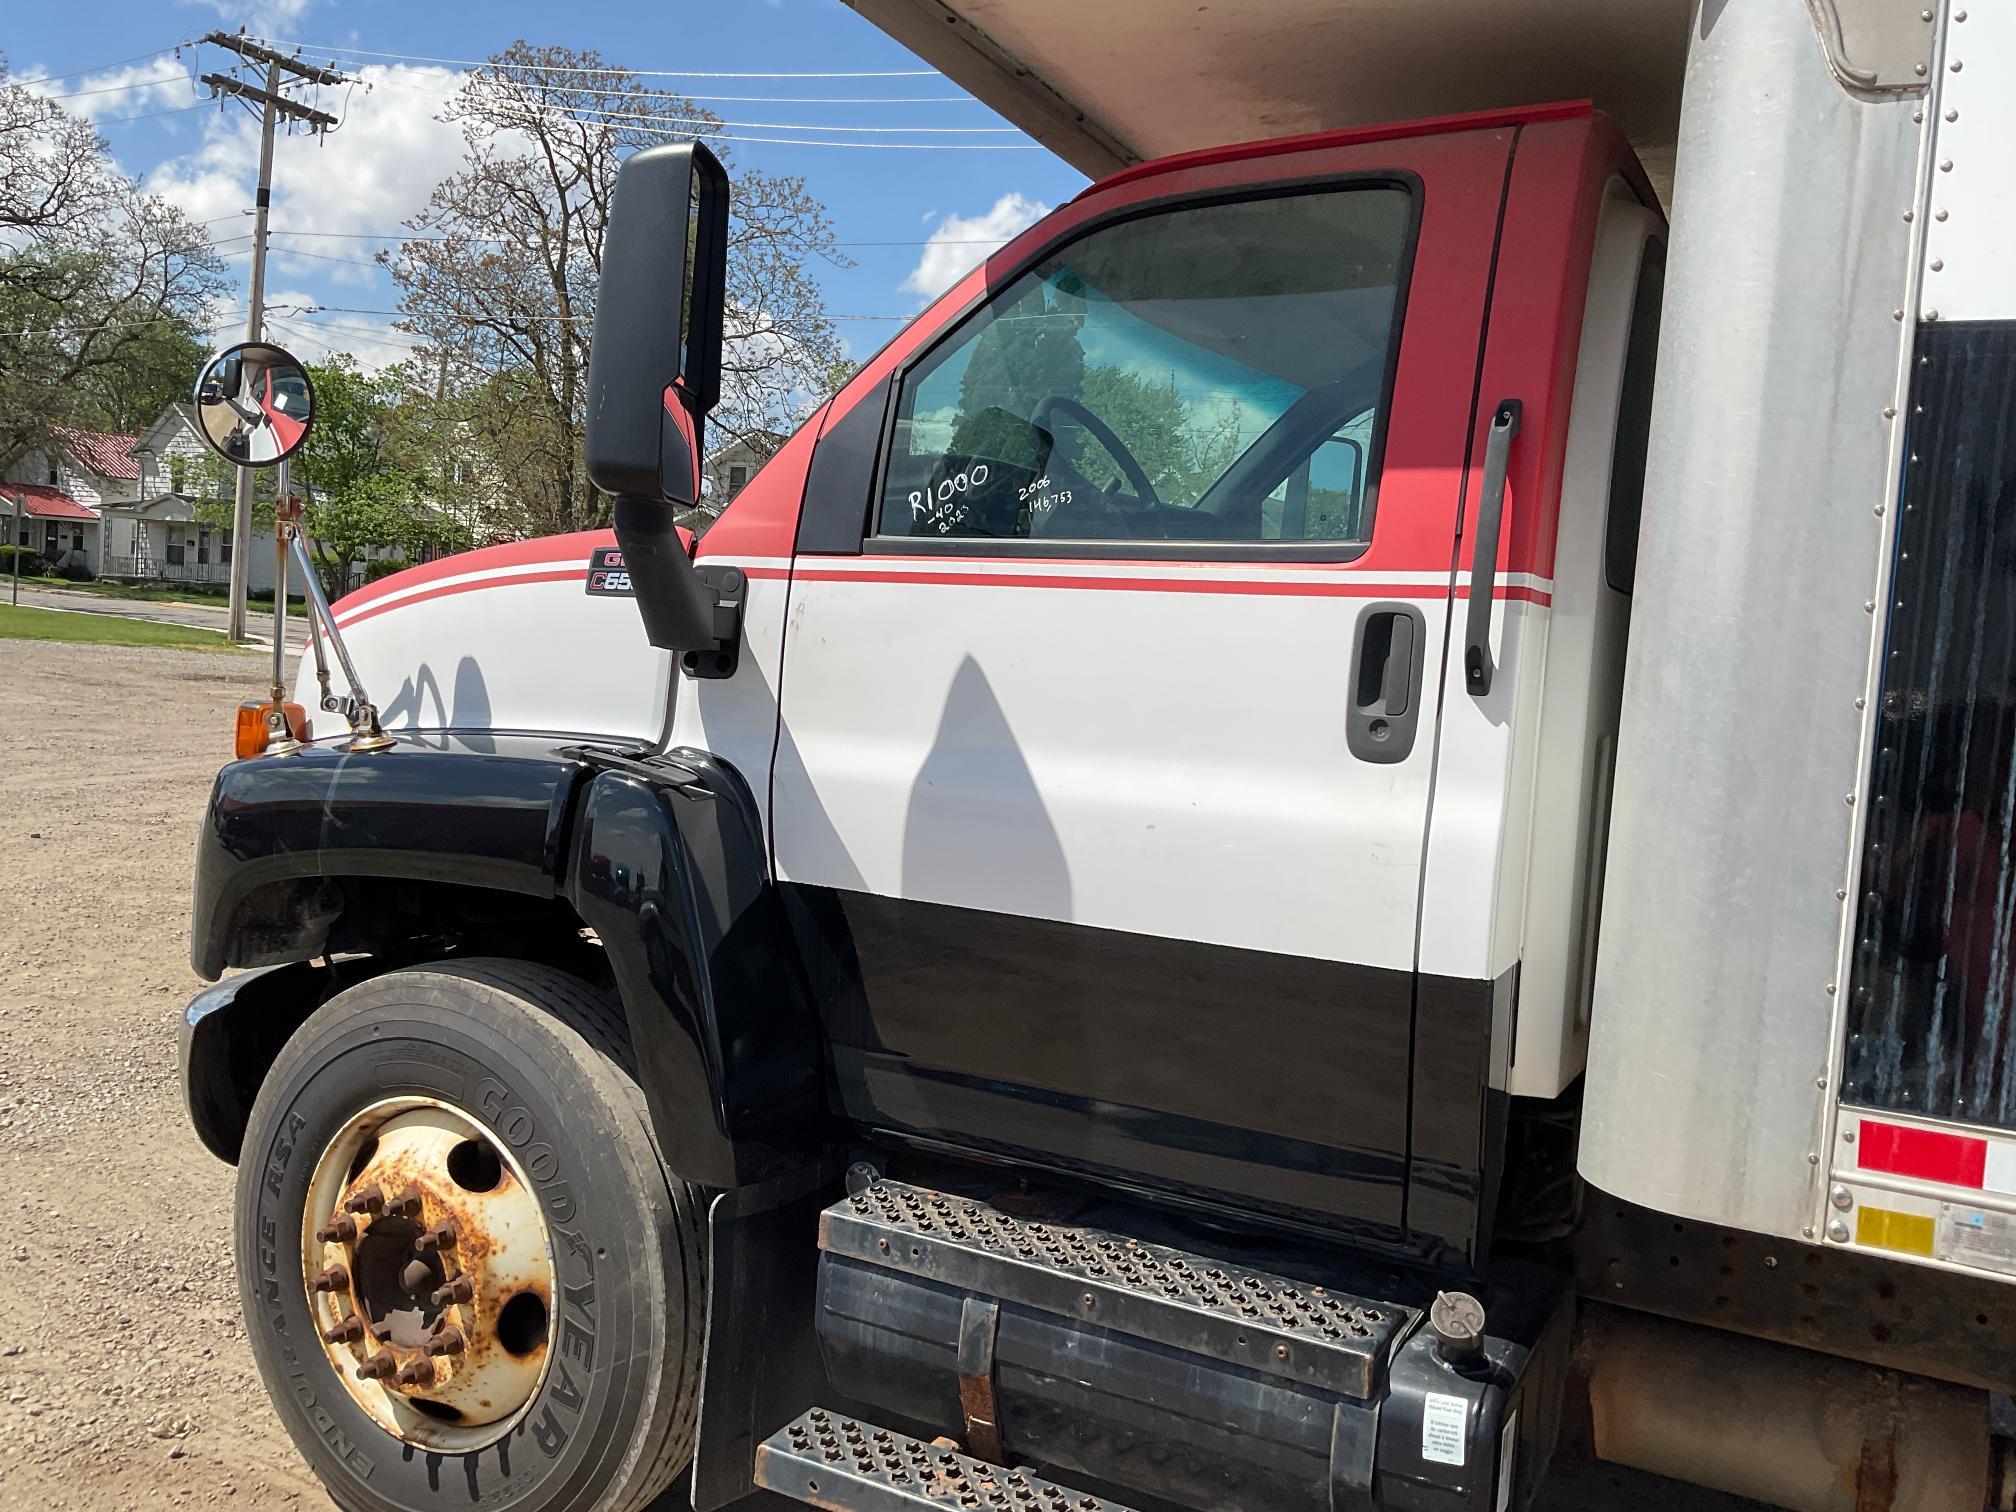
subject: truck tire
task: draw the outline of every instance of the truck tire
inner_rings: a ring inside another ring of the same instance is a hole
[[[581,980],[549,968],[503,959],[469,959],[392,972],[337,994],[293,1034],[265,1079],[252,1112],[237,1179],[235,1246],[250,1343],[269,1395],[290,1435],[339,1506],[357,1512],[506,1507],[516,1512],[643,1508],[687,1467],[694,1443],[705,1298],[703,1193],[667,1172],[653,1141],[619,1005]]]

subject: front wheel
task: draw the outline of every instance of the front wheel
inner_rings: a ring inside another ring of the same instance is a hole
[[[339,1505],[360,1512],[509,1507],[516,1512],[642,1508],[687,1466],[694,1438],[705,1289],[701,1194],[666,1173],[651,1139],[618,1008],[583,982],[552,969],[506,960],[469,960],[389,973],[334,996],[290,1039],[263,1085],[251,1118],[237,1181],[236,1252],[249,1335],[267,1389],[292,1438]]]

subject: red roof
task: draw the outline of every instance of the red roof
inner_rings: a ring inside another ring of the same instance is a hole
[[[0,499],[19,502],[22,512],[31,517],[58,519],[71,519],[96,522],[99,517],[96,512],[81,504],[61,489],[44,485],[13,483],[0,483]]]
[[[137,481],[140,475],[139,462],[129,453],[140,439],[138,435],[102,432],[70,427],[54,427],[53,434],[87,470],[110,479]]]

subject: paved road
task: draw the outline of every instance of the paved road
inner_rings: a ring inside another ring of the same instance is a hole
[[[228,611],[224,604],[197,599],[169,602],[122,598],[79,590],[59,589],[23,584],[18,597],[21,606],[104,614],[176,625],[224,631],[228,622]],[[305,644],[305,609],[290,604],[287,628],[288,645],[298,648]],[[255,609],[248,612],[247,629],[251,635],[271,646],[272,615]],[[11,584],[0,578],[0,603],[12,602]]]

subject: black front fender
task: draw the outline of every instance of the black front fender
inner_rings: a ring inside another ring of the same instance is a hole
[[[745,782],[729,767],[697,752],[659,758],[570,744],[562,737],[461,735],[357,757],[323,747],[236,763],[219,773],[198,850],[191,956],[198,973],[215,979],[226,967],[299,963],[330,952],[392,950],[363,973],[424,955],[374,914],[387,895],[358,890],[360,878],[397,882],[416,929],[451,899],[503,895],[549,904],[570,944],[582,924],[594,930],[623,1001],[640,1079],[665,1159],[682,1177],[708,1186],[738,1187],[800,1164],[823,1149],[825,1106],[820,1034],[776,890],[770,883],[761,817]],[[295,1010],[277,1015],[263,987],[238,1006],[235,993],[221,994],[192,1057],[192,1108],[212,1149],[233,1151],[258,1080],[245,1084],[243,1067],[271,1065],[273,1027]],[[508,925],[491,925],[484,947],[509,949]]]
[[[746,785],[731,768],[699,753],[681,751],[666,759],[611,759],[587,788],[576,817],[566,892],[578,914],[599,936],[628,1010],[640,1074],[667,1163],[688,1180],[719,1187],[742,1186],[804,1162],[818,1153],[824,1116],[823,1063],[816,1020],[768,867],[759,813]]]
[[[433,745],[404,740],[390,750],[354,757],[332,747],[312,746],[290,756],[257,758],[227,765],[216,778],[197,853],[191,943],[192,965],[202,977],[215,980],[226,967],[285,963],[324,953],[338,910],[325,879],[354,876],[452,884],[547,899],[555,897],[570,809],[592,768],[552,737],[470,735],[433,737]]]

